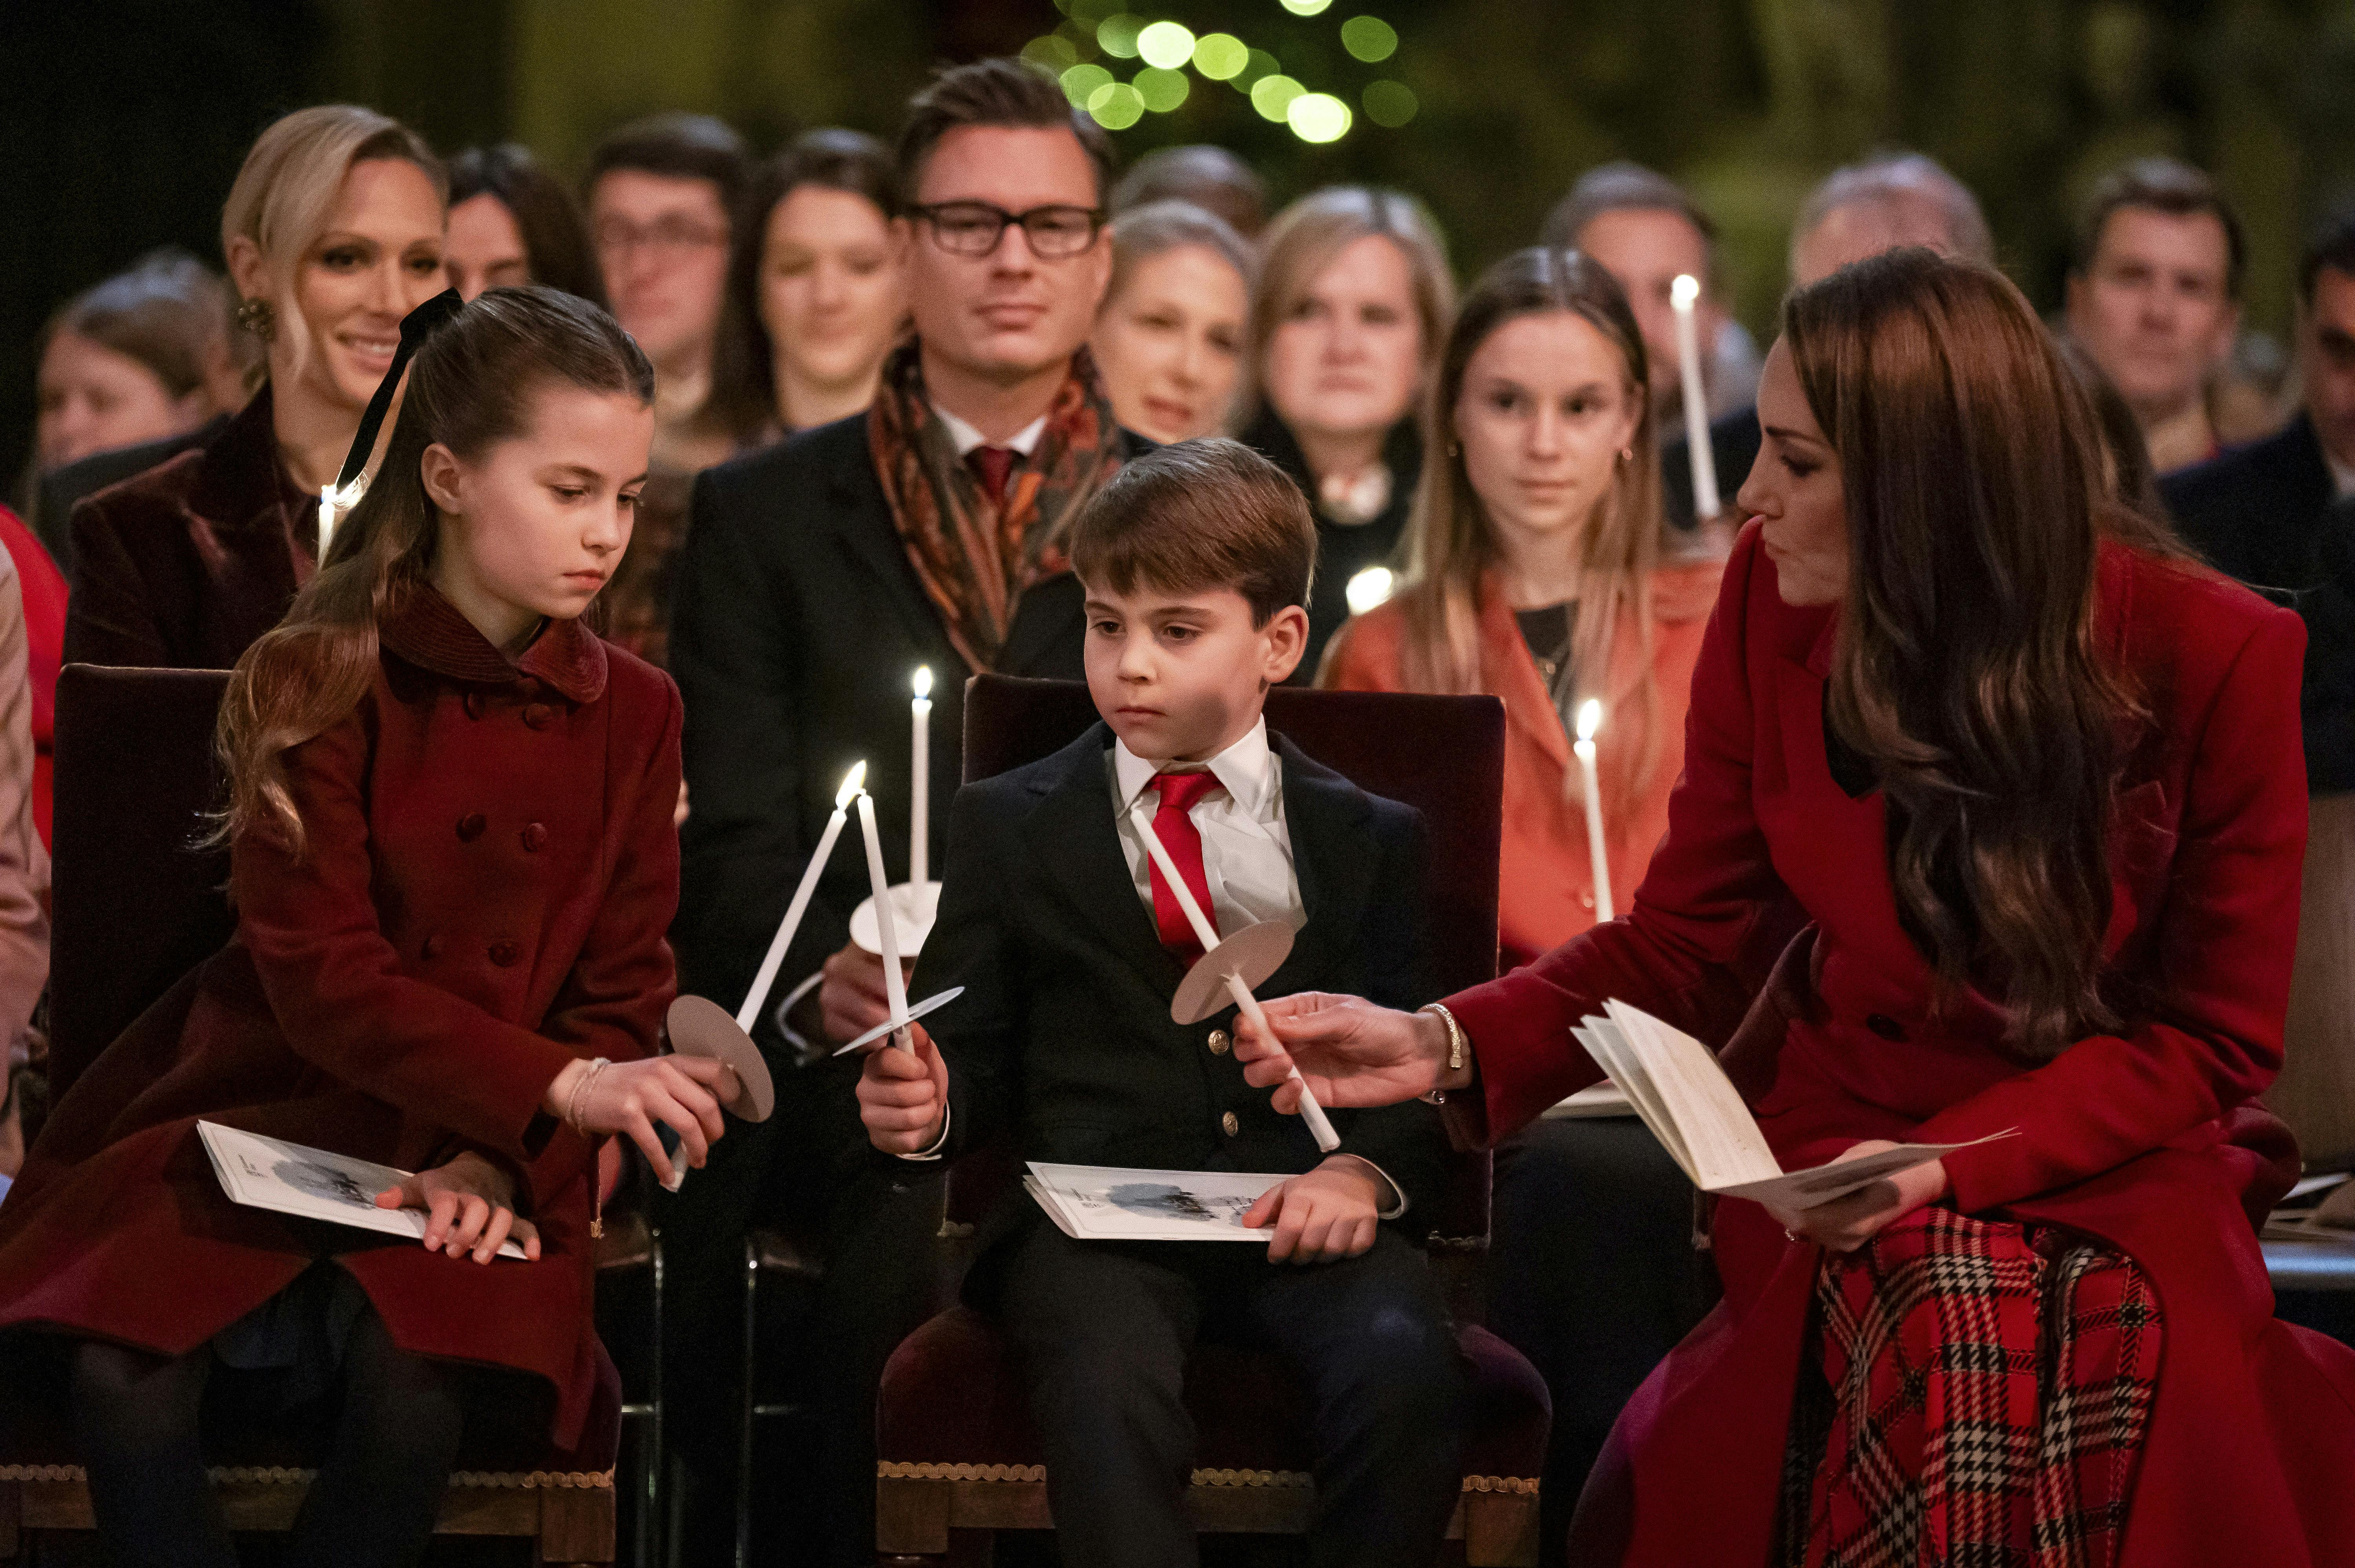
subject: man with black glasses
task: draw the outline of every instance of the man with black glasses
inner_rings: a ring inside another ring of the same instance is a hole
[[[736,1007],[743,998],[853,762],[865,760],[895,881],[908,877],[911,674],[932,672],[931,799],[944,809],[960,779],[963,683],[977,671],[1081,680],[1084,614],[1063,541],[1075,514],[1144,443],[1118,428],[1084,348],[1112,265],[1103,212],[1112,156],[1107,138],[1047,74],[999,58],[947,70],[913,100],[899,149],[914,339],[892,355],[869,411],[709,471],[698,479],[678,581],[669,658],[688,708],[685,742],[692,811],[682,833],[682,898],[675,933],[683,989]],[[856,1116],[857,1061],[825,1054],[886,1017],[881,965],[848,941],[848,917],[868,890],[865,859],[848,843],[833,855],[754,1034],[777,1072],[778,1114],[724,1140],[730,1152],[687,1181],[666,1225],[673,1275],[673,1387],[695,1403],[671,1425],[693,1467],[716,1477],[733,1454],[719,1397],[731,1396],[744,1227],[795,1221],[826,1259],[815,1340],[795,1361],[817,1372],[827,1562],[872,1561],[873,1398],[883,1359],[926,1312],[941,1192],[937,1165],[877,1163]],[[946,809],[933,810],[930,863],[942,863]]]

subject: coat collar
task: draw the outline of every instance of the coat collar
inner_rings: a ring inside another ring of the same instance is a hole
[[[603,642],[576,620],[550,620],[519,659],[510,661],[430,584],[419,584],[403,594],[380,626],[380,643],[408,662],[434,673],[463,683],[504,685],[531,676],[544,682],[574,704],[596,702],[604,691],[609,665]]]
[[[315,534],[298,526],[307,500],[280,460],[276,444],[272,388],[267,382],[203,448],[204,462],[187,503],[190,511],[219,530],[235,531],[253,526],[284,530],[290,537],[310,542]]]

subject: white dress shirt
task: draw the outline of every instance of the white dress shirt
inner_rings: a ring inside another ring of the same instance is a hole
[[[997,444],[1012,450],[1026,459],[1033,454],[1045,430],[1048,416],[1042,414],[1003,443],[989,443],[980,430],[955,414],[936,406],[934,409],[951,436],[960,459],[984,445]]]

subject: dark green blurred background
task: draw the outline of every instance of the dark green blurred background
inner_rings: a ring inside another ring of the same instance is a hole
[[[1118,133],[1125,155],[1175,141],[1223,141],[1253,161],[1283,197],[1333,180],[1382,180],[1422,194],[1437,211],[1465,273],[1533,237],[1543,213],[1582,169],[1610,157],[1634,157],[1689,181],[1726,231],[1728,280],[1742,317],[1763,334],[1782,282],[1786,221],[1801,195],[1820,174],[1880,144],[1931,152],[1976,188],[1987,207],[2006,264],[2041,305],[2057,302],[2074,202],[2099,171],[2137,152],[2172,151],[2213,170],[2249,221],[2249,322],[2279,336],[2289,323],[2293,257],[2320,206],[2355,193],[2355,0],[1337,0],[1306,18],[1272,0],[1130,0],[1137,16],[1238,35],[1309,88],[1357,103],[1374,79],[1405,82],[1421,104],[1411,123],[1385,130],[1363,115],[1337,143],[1308,146],[1226,86],[1197,79],[1184,104]],[[512,136],[570,173],[599,134],[625,118],[664,107],[711,111],[737,123],[762,152],[809,124],[837,122],[890,133],[906,94],[938,63],[1017,50],[1068,21],[1051,0],[0,0],[0,57],[9,86],[0,141],[0,477],[18,471],[30,431],[33,336],[55,303],[161,242],[178,241],[218,263],[218,210],[247,143],[275,113],[310,101],[357,100],[407,119],[443,149]],[[1398,52],[1369,66],[1343,48],[1341,24],[1369,13],[1396,26]]]

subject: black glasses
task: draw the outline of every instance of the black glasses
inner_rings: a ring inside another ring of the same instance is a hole
[[[1034,256],[1047,260],[1068,258],[1089,249],[1105,221],[1102,209],[1071,205],[1043,205],[1018,214],[986,202],[959,201],[913,207],[911,213],[929,225],[937,244],[953,254],[978,259],[995,253],[1008,226],[1018,224]]]

